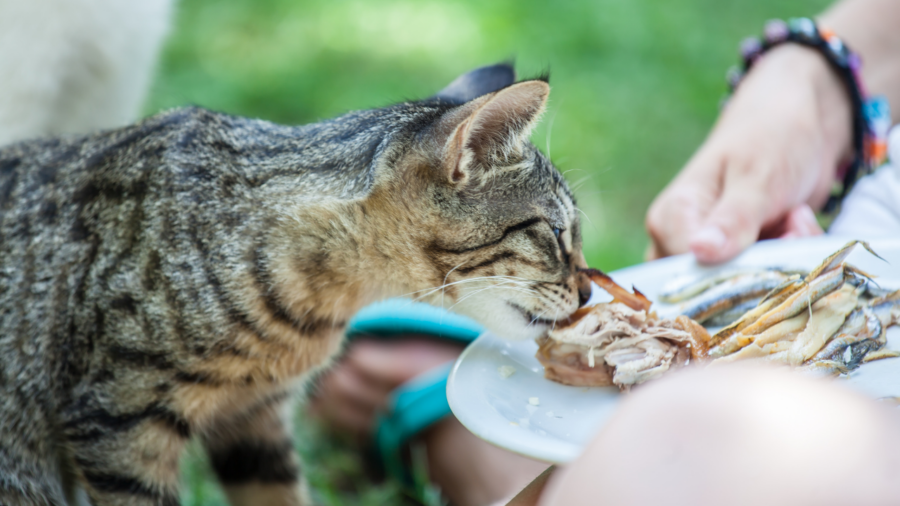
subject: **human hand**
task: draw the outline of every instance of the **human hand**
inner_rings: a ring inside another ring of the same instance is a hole
[[[769,51],[747,74],[706,140],[681,172],[655,200],[648,211],[646,226],[652,241],[646,257],[652,259],[690,251],[703,263],[718,263],[732,258],[758,239],[816,235],[822,232],[811,209],[823,206],[829,194],[839,165],[851,155],[851,108],[848,94],[840,80],[821,55],[808,48],[788,44]]]
[[[358,339],[351,342],[345,355],[335,366],[322,377],[310,401],[310,411],[334,428],[360,436],[367,436],[373,431],[376,414],[386,407],[388,397],[394,389],[418,375],[434,367],[455,359],[463,349],[462,345],[426,337],[412,335],[408,337],[388,340]]]

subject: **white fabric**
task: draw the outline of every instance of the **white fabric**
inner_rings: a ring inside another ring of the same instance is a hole
[[[149,83],[157,53],[167,29],[173,0],[0,0],[0,145],[27,138],[68,133],[80,133],[127,124],[137,117]]]
[[[879,168],[876,172],[859,180],[845,199],[841,211],[827,233],[834,235],[851,236],[858,238],[900,237],[900,125],[893,127],[889,137],[889,155],[890,163]]]

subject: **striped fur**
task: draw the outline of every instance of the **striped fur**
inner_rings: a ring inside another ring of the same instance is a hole
[[[249,504],[263,496],[272,504],[307,504],[285,412],[292,389],[330,361],[340,347],[345,323],[361,306],[385,297],[405,295],[468,314],[511,339],[532,337],[575,310],[583,299],[573,273],[583,262],[575,202],[562,177],[545,156],[526,141],[546,102],[549,87],[542,81],[524,81],[462,102],[452,93],[300,127],[289,127],[192,108],[168,111],[126,128],[91,135],[24,142],[0,151],[0,504],[63,504],[83,488],[94,504],[177,505],[178,457],[187,440],[196,435],[205,441],[214,467],[234,504]]]

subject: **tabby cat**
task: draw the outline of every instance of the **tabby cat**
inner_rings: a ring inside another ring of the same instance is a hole
[[[94,505],[178,505],[179,453],[192,435],[201,439],[232,504],[308,504],[285,415],[291,391],[327,364],[341,348],[345,323],[361,306],[389,296],[407,295],[469,315],[500,335],[518,339],[533,338],[583,304],[589,289],[576,271],[584,265],[575,202],[560,172],[527,140],[548,99],[549,85],[542,79],[514,83],[511,67],[499,65],[467,73],[431,99],[358,112],[308,126],[290,127],[193,108],[168,111],[131,126],[92,135],[23,142],[0,150],[0,504],[57,505],[87,497]]]

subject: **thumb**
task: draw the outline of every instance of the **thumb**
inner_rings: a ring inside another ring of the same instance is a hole
[[[766,196],[762,191],[737,185],[729,185],[718,202],[713,206],[700,229],[690,236],[689,247],[700,263],[719,263],[732,259],[758,239],[762,227],[771,211],[768,209]]]

